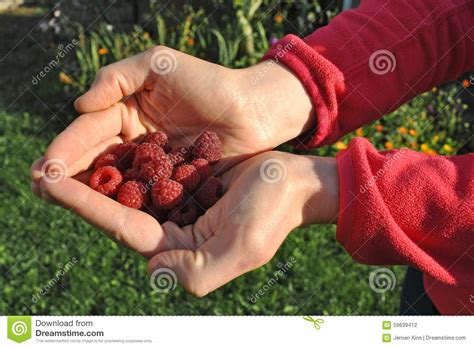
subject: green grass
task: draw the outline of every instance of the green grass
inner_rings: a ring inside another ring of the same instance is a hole
[[[55,52],[49,47],[48,38],[39,39],[43,49],[28,37],[8,55],[8,50],[21,40],[37,19],[25,16],[2,15],[1,35],[10,41],[0,50],[0,73],[3,79],[0,88],[0,232],[0,314],[27,314],[74,315],[97,314],[124,315],[204,315],[265,314],[269,315],[292,314],[372,315],[397,313],[404,267],[390,267],[396,274],[397,283],[394,289],[383,294],[374,293],[369,286],[369,273],[376,268],[355,263],[336,240],[334,226],[310,226],[293,231],[270,263],[259,269],[242,276],[202,299],[196,299],[179,288],[168,294],[153,293],[146,270],[146,260],[132,251],[118,245],[103,234],[66,210],[45,204],[30,192],[29,169],[31,163],[43,153],[49,143],[75,116],[70,103],[73,91],[64,92],[64,87],[58,83],[58,69],[52,72],[36,86],[31,85],[31,77],[45,66]],[[407,105],[385,120],[385,132],[375,132],[372,126],[365,128],[364,133],[382,149],[386,141],[392,141],[396,147],[407,145],[412,141],[387,130],[394,130],[412,116],[414,129],[424,130],[433,120],[415,116],[423,112],[424,106]],[[275,279],[279,264],[283,264],[295,258],[293,266],[254,303],[249,298]],[[451,133],[442,135],[438,149],[444,141],[454,138],[461,144],[469,135],[458,136],[454,129]],[[77,260],[67,273],[59,277],[54,275],[73,259]],[[35,301],[34,297],[53,280],[58,282],[44,295]],[[436,130],[428,129],[422,138],[431,139]],[[319,149],[319,153],[334,153],[334,148]]]

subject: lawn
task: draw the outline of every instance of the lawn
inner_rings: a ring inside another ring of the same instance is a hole
[[[15,314],[83,315],[90,314],[129,315],[281,315],[329,314],[336,315],[356,315],[397,314],[400,290],[403,281],[404,267],[388,267],[394,272],[396,283],[392,289],[383,293],[374,292],[369,285],[370,274],[378,267],[356,264],[335,240],[335,226],[309,226],[293,231],[270,263],[259,269],[242,276],[204,298],[198,299],[189,295],[179,287],[167,294],[157,293],[151,288],[146,269],[146,261],[139,255],[117,244],[67,210],[45,204],[30,192],[29,165],[43,153],[49,143],[75,116],[71,102],[80,91],[62,83],[58,79],[61,68],[57,67],[35,85],[31,78],[44,68],[56,53],[56,48],[48,37],[33,29],[43,14],[39,11],[0,15],[2,44],[0,48],[0,164],[0,314]],[[395,133],[404,120],[394,114],[378,127],[371,125],[359,131],[376,142],[383,148],[389,141],[396,147],[412,144],[413,140],[396,135],[388,135],[390,129]],[[430,138],[432,148],[459,133],[457,129],[434,142],[435,128],[419,135],[420,141]],[[419,115],[424,106],[406,105],[400,112],[410,118],[412,109]],[[351,135],[338,144],[316,153],[331,154],[346,144]],[[462,132],[464,138],[457,138],[464,152],[472,150],[465,142],[471,138]],[[424,97],[424,103],[430,103],[438,98],[437,91]],[[413,127],[423,129],[422,117],[415,119]],[[277,271],[289,262],[291,266],[283,272]]]

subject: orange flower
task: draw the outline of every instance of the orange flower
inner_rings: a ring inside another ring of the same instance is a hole
[[[392,142],[388,141],[384,143],[386,149],[387,148],[389,150],[393,149],[394,146]]]
[[[358,128],[355,133],[357,133],[355,134],[359,137],[363,136],[363,132],[362,128]]]
[[[69,85],[73,83],[73,79],[72,78],[62,71],[59,74],[59,79],[62,83],[67,84]]]
[[[98,51],[99,56],[100,55],[104,55],[108,53],[109,52],[108,49],[104,48],[100,48]]]
[[[470,87],[470,81],[466,79],[464,79],[463,82],[463,87],[466,88]]]
[[[375,128],[378,132],[382,132],[384,128],[383,125],[379,124],[377,124],[376,123]]]
[[[431,149],[429,149],[426,153],[429,155],[437,155],[437,152],[435,150]]]
[[[407,129],[404,127],[399,127],[398,130],[401,134],[407,134]]]
[[[278,14],[274,16],[274,19],[275,23],[280,24],[283,20],[283,19],[282,15]]]
[[[414,141],[409,144],[413,147],[411,148],[416,148],[414,149],[418,148],[418,145],[416,141]]]
[[[347,145],[344,143],[340,141],[337,142],[333,145],[337,148],[335,149],[342,150],[347,149]]]
[[[190,38],[187,39],[187,43],[189,46],[193,46],[194,44],[194,39]]]
[[[412,129],[410,129],[409,132],[410,135],[413,136],[417,135],[417,134],[416,130]]]

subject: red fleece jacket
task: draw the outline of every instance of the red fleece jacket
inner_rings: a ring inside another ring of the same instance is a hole
[[[388,113],[415,96],[443,82],[457,78],[461,73],[474,70],[474,0],[364,0],[357,9],[345,12],[333,19],[329,25],[302,39],[292,35],[286,36],[271,48],[263,59],[274,59],[286,65],[299,77],[313,100],[317,124],[316,131],[298,138],[309,148],[330,144],[349,132]],[[364,138],[354,138],[347,149],[337,154],[340,182],[340,204],[337,228],[337,239],[354,259],[361,263],[379,265],[398,264],[416,267],[425,273],[424,287],[441,314],[474,314],[474,154],[448,157],[426,155],[405,149],[377,152]]]

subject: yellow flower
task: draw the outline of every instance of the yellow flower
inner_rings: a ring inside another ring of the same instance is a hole
[[[344,143],[340,141],[337,142],[333,145],[337,148],[335,149],[342,150],[347,149],[347,145]]]
[[[449,153],[453,152],[453,149],[450,145],[446,144],[442,146],[443,150]]]
[[[429,148],[427,144],[425,143],[423,143],[420,148],[421,148],[422,151],[426,153],[427,151],[428,153]]]
[[[414,149],[418,148],[418,145],[416,141],[414,141],[409,144],[413,147],[411,148],[416,148]]]
[[[73,83],[73,79],[65,73],[62,70],[59,74],[59,80],[63,83],[68,85]]]
[[[379,124],[377,124],[376,123],[375,128],[378,132],[382,132],[384,128],[383,125]]]
[[[150,36],[149,32],[144,32],[143,34],[143,38],[147,40],[148,38],[149,40]]]
[[[436,92],[437,91],[437,87],[433,87],[432,90],[432,92]]]
[[[98,51],[99,56],[100,55],[104,55],[108,53],[109,52],[108,49],[104,48],[100,48]]]
[[[399,127],[398,129],[399,133],[403,134],[407,134],[407,129],[404,127]]]
[[[283,19],[282,15],[278,14],[274,16],[274,19],[275,23],[280,24],[283,20]]]
[[[189,46],[193,46],[194,44],[194,39],[190,38],[188,38],[187,41],[186,41]]]
[[[470,87],[470,81],[466,79],[464,79],[463,82],[463,87],[466,88]]]
[[[386,149],[387,148],[389,150],[393,149],[394,146],[392,142],[388,141],[384,143]]]
[[[439,135],[434,135],[436,136],[433,136],[432,140],[435,144],[436,143],[438,142],[440,138]]]
[[[409,132],[410,135],[413,136],[417,135],[417,134],[416,130],[412,129],[410,129]]]
[[[358,128],[355,133],[357,133],[355,134],[359,137],[363,136],[363,132],[362,128]]]

